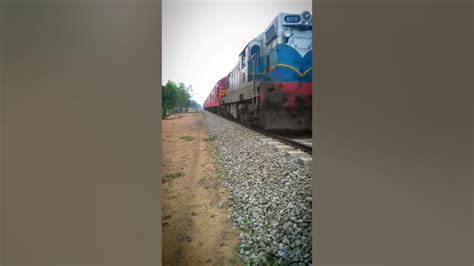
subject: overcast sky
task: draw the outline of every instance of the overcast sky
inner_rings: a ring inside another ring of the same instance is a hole
[[[163,0],[162,12],[163,16],[162,25],[162,80],[164,85],[169,79],[176,82],[183,82],[187,85],[192,85],[194,93],[193,98],[201,105],[218,80],[227,75],[237,63],[239,54],[248,42],[264,31],[276,15],[281,12],[293,12],[300,13],[306,10],[311,12],[312,8],[311,0],[221,0],[217,1],[203,0]]]

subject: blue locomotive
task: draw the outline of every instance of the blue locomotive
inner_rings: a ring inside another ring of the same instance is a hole
[[[256,125],[267,130],[311,130],[312,124],[312,15],[307,10],[300,14],[288,13],[279,13],[265,31],[249,42],[240,54],[238,63],[228,75],[219,81],[204,103],[205,109],[235,118],[246,124]]]

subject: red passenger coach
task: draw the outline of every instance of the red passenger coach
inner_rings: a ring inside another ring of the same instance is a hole
[[[226,89],[227,81],[227,77],[223,77],[225,78],[220,79],[212,90],[210,94],[204,103],[204,109],[213,112],[217,112],[219,106],[221,106],[221,101],[222,97],[226,96],[227,88]]]

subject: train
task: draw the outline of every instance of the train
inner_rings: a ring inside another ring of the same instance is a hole
[[[312,31],[313,25],[311,13],[306,10],[301,13],[281,13],[276,16],[264,32],[248,42],[238,57],[238,62],[230,72],[216,83],[203,105],[204,109],[211,112],[238,120],[243,124],[255,126],[265,130],[311,131],[312,125]]]

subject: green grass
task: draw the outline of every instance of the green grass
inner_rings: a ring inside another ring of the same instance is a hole
[[[220,170],[217,170],[217,178],[221,180],[225,180],[226,178],[225,174]]]
[[[218,179],[225,180],[226,178],[225,174],[222,171],[222,165],[220,153],[216,142],[213,141],[217,139],[216,135],[208,134],[209,138],[205,139],[205,141],[209,142],[209,151],[213,160],[218,167],[217,168],[217,175]]]
[[[162,182],[164,183],[169,181],[178,177],[184,176],[184,173],[180,172],[174,172],[176,173],[171,173],[164,176],[163,175]]]
[[[215,141],[217,138],[217,136],[210,134],[208,134],[208,138],[204,140],[207,141]]]
[[[194,140],[194,137],[187,135],[186,136],[180,137],[182,139],[187,141],[191,141]]]
[[[234,246],[234,250],[239,254],[240,254],[240,242],[239,242]]]

